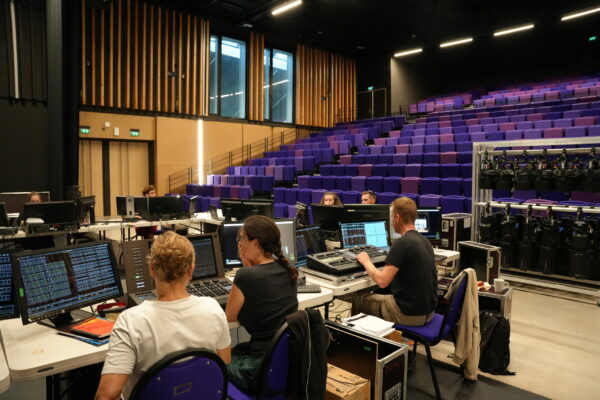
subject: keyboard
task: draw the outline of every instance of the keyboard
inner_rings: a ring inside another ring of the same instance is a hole
[[[315,284],[307,284],[303,285],[298,285],[298,293],[319,293],[321,292],[321,288],[319,285]]]
[[[226,303],[231,290],[232,284],[229,280],[223,280],[216,279],[212,280],[199,281],[190,283],[187,288],[188,293],[197,296],[203,296],[215,298],[218,302],[222,305]]]

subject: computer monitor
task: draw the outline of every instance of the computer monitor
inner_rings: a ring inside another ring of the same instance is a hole
[[[93,195],[79,198],[76,203],[76,219],[82,224],[95,224],[95,196]]]
[[[344,206],[329,206],[313,203],[311,206],[314,222],[315,224],[320,226],[322,230],[333,231],[337,231],[339,227],[339,223],[344,213]]]
[[[11,254],[7,252],[0,252],[0,320],[14,318],[18,315],[18,311],[13,281],[13,274],[12,269]]]
[[[231,221],[233,217],[237,220],[241,220],[243,218],[237,219],[242,214],[241,210],[242,200],[238,199],[225,198],[221,198],[220,201],[223,216],[226,221]]]
[[[176,196],[162,196],[158,197],[148,197],[148,211],[151,218],[156,219],[165,219],[182,217],[187,210],[184,211],[184,202],[182,197]]]
[[[30,192],[2,192],[0,195],[0,202],[4,202],[6,205],[6,213],[20,213],[23,209],[24,204],[26,203]],[[51,201],[50,192],[48,191],[37,191],[41,196],[42,202],[46,202]]]
[[[353,222],[376,221],[390,221],[390,204],[344,204],[344,213],[342,217],[342,222]]]
[[[229,268],[238,267],[242,265],[238,252],[237,241],[238,230],[243,226],[243,222],[223,222],[220,229],[221,233],[221,240],[223,255],[223,260],[225,267]]]
[[[432,245],[441,245],[442,212],[441,207],[436,207],[434,208],[418,208],[415,223],[416,230],[424,236],[429,239]],[[396,239],[401,236],[393,231],[392,235],[392,239]]]
[[[294,266],[297,260],[296,249],[296,229],[295,220],[291,219],[279,219],[274,221],[280,232],[280,238],[282,251],[284,255],[289,261]]]
[[[309,255],[326,251],[326,247],[318,225],[313,225],[296,229],[296,244],[297,260],[296,265],[301,266],[306,265],[306,257]]]
[[[388,225],[387,221],[365,221],[363,222],[344,222],[340,223],[341,239],[343,248],[348,248],[368,245],[378,247],[385,247],[389,246],[389,242]]]
[[[188,237],[194,248],[195,254],[195,266],[192,275],[193,280],[197,279],[218,278],[224,276],[223,258],[218,233],[208,234],[188,236]]]
[[[274,215],[273,210],[273,200],[268,199],[251,199],[247,200],[243,200],[242,205],[243,210],[247,214],[242,218],[246,218],[253,215],[261,215],[273,218]]]
[[[9,226],[8,219],[4,202],[0,202],[0,226]]]
[[[148,209],[148,197],[143,197],[139,196],[137,197],[133,197],[134,204],[133,205],[135,214],[145,219],[149,218]],[[127,216],[127,196],[117,196],[116,198],[117,214],[123,216]]]
[[[75,209],[75,201],[54,201],[56,202],[34,203],[25,203],[23,213],[23,217],[26,222],[28,218],[39,218],[43,220],[45,224],[76,224]]]
[[[112,247],[110,242],[95,242],[84,244],[36,251],[32,252],[13,254],[12,259],[16,291],[19,297],[19,306],[22,320],[24,324],[50,319],[56,328],[60,328],[72,322],[71,311],[107,300],[122,296],[123,292]]]

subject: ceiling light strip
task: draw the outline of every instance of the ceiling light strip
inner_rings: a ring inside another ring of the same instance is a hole
[[[571,20],[576,18],[581,17],[594,13],[600,12],[600,7],[593,9],[574,13],[566,15],[561,18],[561,21]]]
[[[457,45],[464,44],[474,41],[472,37],[468,37],[470,38],[466,38],[450,41],[441,43],[438,47],[443,48]]]
[[[295,0],[282,5],[282,6],[276,8],[271,11],[272,15],[277,15],[289,10],[302,4],[302,0]]]
[[[394,54],[394,57],[400,57],[418,53],[420,53],[424,50],[421,48],[415,48],[417,49],[413,49],[399,52]]]
[[[517,26],[519,27],[510,28],[494,32],[493,37],[502,36],[522,31],[533,29],[535,25],[533,24],[526,24],[528,25]]]

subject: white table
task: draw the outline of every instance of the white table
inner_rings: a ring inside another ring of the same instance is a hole
[[[0,393],[6,392],[10,386],[11,381],[10,374],[3,348],[0,345]]]

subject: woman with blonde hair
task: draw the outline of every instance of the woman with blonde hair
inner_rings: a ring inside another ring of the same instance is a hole
[[[321,205],[336,206],[343,206],[343,204],[336,192],[325,192],[319,204]]]
[[[138,306],[126,310],[119,317],[113,328],[96,399],[111,399],[128,398],[136,383],[146,370],[171,353],[188,349],[204,349],[215,352],[226,363],[230,362],[231,357],[229,327],[223,310],[214,298],[192,296],[187,292],[186,287],[191,279],[195,264],[195,255],[193,247],[188,239],[169,230],[155,239],[150,252],[148,263],[150,274],[155,282],[158,300],[147,300]]]

